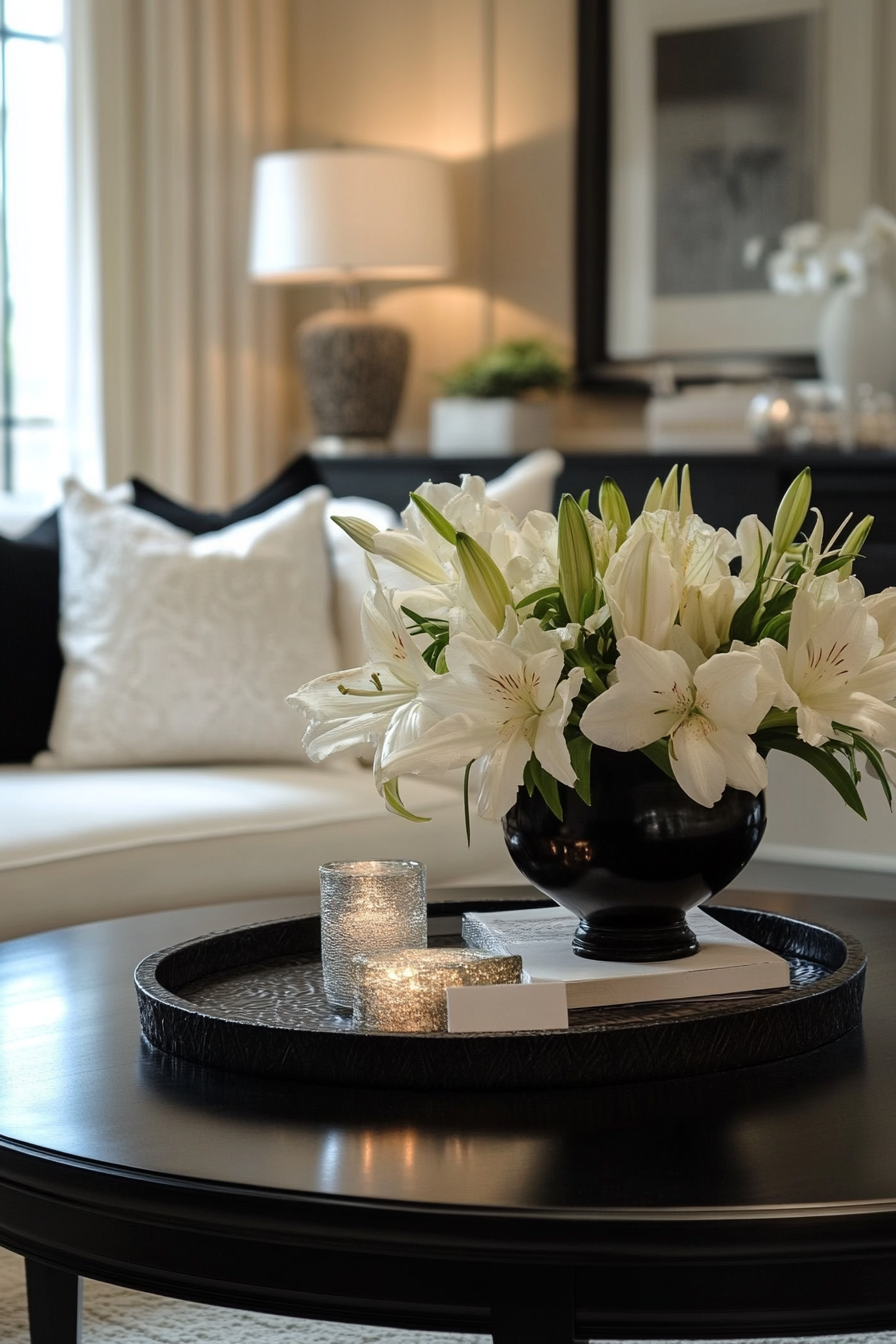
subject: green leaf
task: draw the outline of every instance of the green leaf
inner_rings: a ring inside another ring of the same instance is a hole
[[[406,606],[402,606],[400,610],[414,622],[419,629],[414,633],[426,633],[435,639],[443,635],[447,636],[449,625],[446,620],[421,616]]]
[[[404,807],[400,797],[398,780],[390,780],[383,786],[383,795],[390,809],[405,819],[416,822],[428,822],[431,818],[418,816],[412,813]]]
[[[576,775],[575,789],[586,805],[591,805],[590,769],[592,748],[592,742],[581,734],[572,738],[568,744],[571,762]]]
[[[809,745],[797,737],[775,730],[760,731],[754,737],[757,747],[763,755],[774,749],[796,756],[815,768],[837,791],[845,803],[863,819],[867,820],[866,813],[856,786],[849,772],[827,750]]]
[[[522,610],[528,605],[537,603],[543,599],[559,596],[560,590],[558,586],[553,585],[536,591],[521,599],[516,605],[516,610]]]
[[[893,792],[891,783],[882,754],[879,749],[864,736],[855,730],[835,723],[834,727],[839,730],[848,732],[852,735],[854,746],[865,756],[870,773],[875,777],[880,784],[886,798],[891,811],[893,807]]]
[[[859,552],[841,553],[837,555],[829,557],[820,563],[816,568],[815,572],[817,576],[827,575],[847,566],[851,566],[856,558],[859,558]]]
[[[470,808],[469,803],[469,778],[471,769],[474,762],[472,759],[467,765],[464,772],[463,786],[465,830],[467,843],[467,847],[470,848],[471,842]]]
[[[760,628],[757,639],[769,638],[785,646],[787,645],[791,620],[791,613],[784,613],[766,622]]]
[[[411,492],[410,497],[424,517],[436,531],[440,535],[451,544],[456,545],[457,539],[456,530],[444,516],[435,507],[416,492]]]
[[[590,488],[582,492],[578,502],[580,509],[584,512],[589,509],[590,499]]]
[[[669,744],[668,739],[662,739],[639,749],[642,753],[670,778],[675,779],[669,756]]]
[[[534,755],[530,758],[531,774],[535,785],[550,810],[559,820],[563,821],[563,811],[559,795],[559,789],[557,780],[545,770]]]
[[[796,732],[797,726],[796,711],[792,709],[786,710],[773,709],[767,712],[759,727],[759,732],[771,729],[790,729]]]
[[[737,608],[732,619],[729,634],[729,641],[740,640],[747,643],[752,642],[755,621],[762,606],[762,597],[765,580],[765,572],[771,552],[767,547],[753,588],[742,604]]]
[[[526,788],[529,798],[533,796],[536,788],[535,779],[532,770],[532,763],[535,758],[531,756],[524,769],[523,783]]]

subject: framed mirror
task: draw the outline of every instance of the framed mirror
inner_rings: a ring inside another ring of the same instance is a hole
[[[821,299],[775,295],[768,290],[764,261],[788,225],[817,218],[833,228],[852,227],[873,197],[875,0],[579,0],[579,118],[577,172],[577,359],[584,386],[649,382],[658,363],[669,363],[680,380],[814,375],[813,345]]]

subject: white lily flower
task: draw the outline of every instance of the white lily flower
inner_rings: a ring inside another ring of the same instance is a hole
[[[620,640],[616,683],[585,708],[580,724],[583,734],[597,744],[618,751],[636,750],[668,736],[671,767],[678,783],[687,795],[708,809],[720,799],[727,785],[758,795],[767,784],[767,769],[751,738],[771,705],[771,693],[765,682],[761,660],[747,651],[714,655],[693,671],[677,652],[652,648],[639,640],[628,637]]]
[[[362,633],[371,661],[362,667],[325,675],[305,684],[286,700],[289,705],[310,718],[303,743],[310,760],[318,762],[337,752],[379,742],[388,729],[395,715],[417,697],[422,686],[434,676],[404,626],[387,592],[378,585],[374,592],[366,594],[361,611]]]
[[[684,588],[680,608],[680,625],[700,648],[707,659],[716,653],[720,645],[728,641],[731,622],[735,612],[748,595],[750,589],[739,577],[728,576],[711,584]]]
[[[772,534],[763,522],[755,514],[744,517],[739,524],[736,533],[736,541],[741,560],[740,577],[748,589],[752,589],[758,577],[763,558],[772,548]]]
[[[803,254],[785,247],[772,253],[767,259],[766,270],[770,288],[777,293],[800,296],[810,291],[810,285],[808,271],[808,258]]]
[[[610,561],[619,548],[619,528],[615,522],[608,527],[601,518],[586,510],[585,517],[589,530],[594,551],[597,572],[602,578],[605,574]]]
[[[605,573],[603,583],[617,639],[632,636],[656,648],[666,648],[678,612],[682,587],[681,577],[655,534],[650,530],[637,535],[633,533],[610,560]]]
[[[528,761],[533,754],[547,771],[563,784],[574,785],[575,777],[563,731],[584,674],[577,667],[562,681],[564,659],[556,632],[541,630],[537,621],[527,620],[520,627],[511,612],[499,638],[481,641],[461,634],[450,642],[447,653],[448,673],[427,683],[420,693],[420,704],[439,719],[411,742],[397,743],[388,735],[379,760],[383,779],[395,778],[405,773],[438,774],[476,760],[480,761],[478,812],[487,819],[500,819],[514,803]]]
[[[725,529],[714,529],[695,514],[682,515],[678,509],[661,509],[641,514],[632,525],[629,536],[634,537],[649,531],[656,536],[681,578],[683,585],[694,586],[711,583],[730,574],[729,561],[740,553],[735,538]]]
[[[896,652],[896,587],[889,587],[881,592],[864,598],[862,604],[867,613],[875,620],[883,647],[881,651],[885,654]]]
[[[852,597],[848,583],[839,584],[835,573],[813,581],[798,591],[794,600],[787,649],[774,645],[791,696],[790,707],[795,707],[800,737],[814,747],[840,736],[834,724],[852,727],[882,747],[896,747],[896,709],[889,702],[896,698],[896,653],[885,653],[876,622],[863,601]]]
[[[781,241],[784,248],[798,252],[808,252],[817,250],[824,238],[825,234],[824,226],[817,220],[801,221],[784,229],[781,236]]]

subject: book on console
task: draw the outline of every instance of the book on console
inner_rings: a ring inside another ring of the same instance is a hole
[[[589,960],[574,953],[571,942],[579,922],[576,916],[559,908],[464,914],[462,929],[464,941],[471,947],[522,957],[524,979],[532,983],[565,982],[569,1009],[736,995],[789,987],[791,970],[785,959],[724,926],[705,910],[695,909],[688,913],[688,923],[700,942],[700,951],[689,957],[667,962],[636,963]]]

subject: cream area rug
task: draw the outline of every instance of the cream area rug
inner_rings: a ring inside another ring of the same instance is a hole
[[[302,1320],[206,1306],[140,1293],[89,1280],[84,1283],[84,1300],[82,1344],[491,1344],[491,1337],[396,1330]],[[23,1260],[0,1248],[0,1344],[29,1344]]]
[[[397,1330],[299,1320],[205,1306],[135,1292],[88,1280],[84,1284],[83,1344],[491,1344],[491,1337]],[[0,1341],[4,1344],[29,1344],[23,1260],[0,1248]],[[869,1335],[828,1336],[817,1340],[770,1340],[765,1344],[896,1344],[896,1331]],[[751,1344],[751,1341],[729,1341],[725,1344]],[[618,1340],[603,1344],[622,1344]]]

